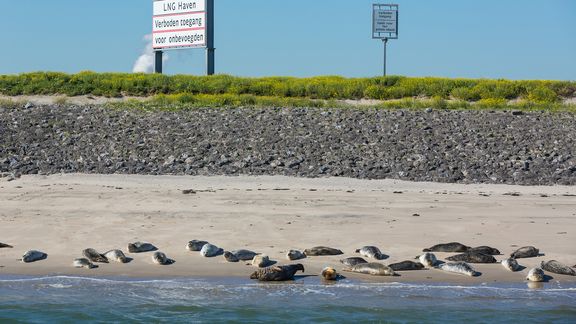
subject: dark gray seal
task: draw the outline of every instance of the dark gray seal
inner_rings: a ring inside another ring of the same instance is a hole
[[[219,255],[223,253],[223,249],[216,246],[212,244],[208,243],[204,245],[200,251],[200,254],[205,257],[213,257]]]
[[[231,262],[239,262],[239,260],[234,254],[229,251],[225,251],[223,255],[226,260],[226,261]]]
[[[372,275],[377,276],[392,276],[396,275],[393,269],[383,264],[374,262],[372,263],[364,263],[358,264],[349,268],[343,269],[343,271],[360,273]]]
[[[13,246],[5,243],[1,243],[0,241],[0,248],[13,248]]]
[[[91,261],[94,262],[107,263],[109,262],[107,258],[103,255],[99,253],[94,249],[93,248],[89,248],[82,251],[82,254]]]
[[[341,259],[340,262],[345,265],[351,267],[357,265],[357,264],[368,263],[366,260],[360,257],[348,257],[350,258]]]
[[[404,261],[397,263],[390,264],[388,265],[392,270],[397,271],[402,271],[421,270],[425,268],[426,267],[422,264],[423,263],[406,260],[408,261]]]
[[[539,254],[539,249],[536,248],[532,246],[525,246],[527,247],[522,247],[518,249],[510,255],[511,257],[516,259],[519,258],[524,258],[537,257]]]
[[[497,261],[493,256],[475,252],[466,252],[466,253],[454,255],[446,258],[446,260],[453,261],[461,261],[471,263],[496,263]]]
[[[260,281],[282,281],[293,280],[296,272],[300,271],[304,272],[304,266],[301,264],[292,264],[294,265],[275,266],[257,270],[251,274],[250,279],[256,279]]]
[[[158,251],[152,255],[152,259],[155,264],[162,265],[168,265],[174,263],[174,260],[171,259],[167,257],[165,253]]]
[[[187,243],[186,249],[190,251],[200,251],[205,244],[209,244],[208,243],[207,241],[196,240],[192,240]]]
[[[475,247],[470,249],[467,251],[465,252],[476,252],[488,255],[499,255],[501,254],[499,250],[498,249],[487,246],[478,246],[480,247]]]
[[[471,248],[467,246],[457,242],[452,242],[450,243],[444,243],[438,244],[426,249],[423,249],[423,252],[465,252],[467,251]]]
[[[23,262],[28,263],[46,259],[47,258],[47,254],[43,252],[35,250],[28,250],[23,256],[21,260]]]
[[[363,256],[368,258],[372,258],[378,260],[386,259],[388,257],[382,253],[377,246],[365,246],[361,248],[354,251],[357,253],[359,253]]]
[[[552,273],[565,275],[576,276],[576,271],[568,266],[565,265],[555,260],[547,261],[548,262],[542,261],[541,264],[541,268],[544,270]]]
[[[229,251],[235,258],[241,261],[251,261],[255,256],[260,254],[249,250],[244,249],[240,249],[238,250]]]
[[[77,268],[83,268],[92,269],[98,267],[91,262],[91,261],[86,258],[78,258],[73,261],[73,266]]]
[[[122,263],[126,263],[131,259],[128,259],[122,251],[118,249],[113,249],[115,250],[111,250],[104,253],[104,256],[109,260],[111,260]]]
[[[336,255],[340,255],[344,253],[341,250],[333,248],[321,246],[317,246],[309,249],[304,249],[304,254],[307,256],[317,256]]]
[[[301,259],[306,258],[306,255],[303,253],[297,250],[289,250],[289,251],[286,256],[288,260],[297,260]]]
[[[154,245],[150,243],[140,242],[136,242],[132,243],[128,243],[128,249],[129,253],[137,253],[148,252],[157,250],[157,249]]]

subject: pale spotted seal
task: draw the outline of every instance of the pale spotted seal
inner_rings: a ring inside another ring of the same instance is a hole
[[[431,268],[435,266],[437,262],[437,258],[436,257],[433,253],[427,252],[418,257],[420,263],[429,268]]]
[[[548,262],[542,261],[541,263],[541,267],[543,270],[557,274],[576,276],[576,271],[573,269],[555,260],[547,261]]]
[[[139,242],[129,243],[128,245],[128,249],[129,253],[139,253],[153,251],[157,250],[157,249],[154,245],[150,243],[141,242],[137,241]]]
[[[469,276],[477,276],[478,274],[470,265],[465,262],[450,262],[439,265],[438,268],[444,271],[449,272],[468,275]]]
[[[410,261],[406,260],[408,261],[404,261],[397,263],[390,264],[388,265],[392,270],[397,271],[421,270],[425,268],[423,264],[419,262]]]
[[[321,276],[326,280],[332,281],[337,280],[338,276],[339,276],[337,272],[334,268],[330,267],[325,267],[321,272]]]
[[[257,279],[260,281],[282,281],[293,280],[296,272],[300,271],[304,272],[304,266],[301,264],[292,264],[294,265],[275,266],[257,270],[251,274],[250,279]]]
[[[26,263],[33,262],[46,259],[47,258],[47,254],[43,252],[35,250],[28,250],[23,256],[21,260],[21,261]]]
[[[117,249],[113,249],[104,253],[104,255],[107,259],[122,263],[127,263],[129,260],[121,250]]]
[[[192,240],[187,243],[186,249],[190,251],[200,251],[204,245],[208,243],[207,241],[196,240]]]
[[[368,263],[366,260],[360,257],[348,257],[350,258],[341,259],[340,262],[345,265],[351,267],[357,265],[357,264]]]
[[[498,261],[491,255],[487,255],[482,253],[472,252],[468,251],[468,252],[447,257],[446,260],[453,261],[462,261],[470,263],[495,263]]]
[[[98,267],[91,262],[91,261],[86,258],[78,258],[73,261],[73,266],[77,268],[85,268],[90,269]]]
[[[266,255],[256,255],[252,260],[251,264],[254,266],[261,268],[267,267],[271,265],[271,262],[268,256]]]
[[[465,252],[467,251],[471,248],[467,246],[457,242],[452,242],[450,243],[444,243],[438,244],[426,249],[423,249],[423,252]]]
[[[467,251],[465,252],[475,252],[484,254],[489,255],[499,255],[501,254],[499,250],[498,249],[487,246],[478,246],[480,247],[475,247],[470,249]]]
[[[13,246],[5,243],[1,243],[0,241],[0,248],[13,248]]]
[[[339,255],[344,253],[341,250],[333,248],[321,246],[317,246],[309,249],[304,249],[304,254],[307,256],[318,256],[335,255]]]
[[[520,270],[520,266],[515,258],[509,258],[508,259],[502,260],[501,263],[505,268],[513,272]]]
[[[371,262],[373,263],[363,263],[355,265],[349,268],[343,269],[343,271],[360,273],[372,275],[377,276],[392,276],[396,275],[393,269],[383,264],[379,263]]]
[[[219,255],[223,253],[223,249],[216,246],[212,244],[208,243],[204,245],[203,246],[200,251],[200,254],[205,257],[213,257]]]
[[[516,259],[519,258],[524,258],[537,257],[539,254],[539,249],[536,248],[532,246],[525,246],[527,247],[522,247],[518,249],[510,255],[511,257]]]
[[[165,253],[158,251],[152,255],[152,259],[155,264],[162,265],[168,265],[174,263],[174,260],[171,259],[167,257]]]
[[[108,263],[109,262],[107,258],[103,255],[99,253],[94,249],[93,248],[89,248],[82,251],[82,254],[92,262]]]
[[[372,246],[365,246],[361,248],[356,250],[355,252],[358,253],[363,256],[368,258],[372,258],[378,260],[386,259],[387,257],[386,255],[382,254],[378,247]]]
[[[528,273],[526,280],[528,280],[534,282],[543,282],[545,279],[545,275],[543,270],[539,268],[532,268]]]
[[[297,260],[301,259],[306,258],[306,255],[303,253],[297,250],[289,250],[286,256],[288,260]]]

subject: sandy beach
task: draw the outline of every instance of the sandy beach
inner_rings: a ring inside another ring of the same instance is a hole
[[[407,182],[391,180],[361,180],[345,178],[324,178],[312,179],[276,176],[254,177],[210,177],[64,174],[47,176],[27,175],[12,182],[0,177],[0,242],[14,245],[13,249],[0,249],[0,275],[71,275],[94,276],[161,277],[249,276],[254,268],[243,263],[228,263],[222,256],[205,258],[184,248],[191,239],[204,239],[227,250],[245,248],[266,254],[281,264],[288,264],[285,254],[288,249],[303,249],[319,245],[335,247],[344,251],[344,256],[324,257],[309,257],[303,260],[307,275],[317,275],[324,266],[344,267],[337,261],[343,257],[356,255],[353,250],[365,245],[377,245],[388,257],[386,264],[412,259],[425,248],[438,243],[456,241],[472,246],[489,245],[499,249],[504,255],[496,257],[499,261],[520,246],[531,245],[537,246],[545,256],[518,260],[527,269],[512,274],[498,264],[473,265],[482,275],[473,278],[445,273],[435,270],[401,272],[399,277],[373,277],[347,273],[346,277],[385,282],[451,282],[477,284],[499,282],[523,282],[528,268],[539,265],[541,261],[554,259],[569,265],[576,265],[576,188],[565,186],[474,185]],[[173,265],[161,266],[152,264],[151,253],[129,254],[134,260],[128,264],[110,263],[91,270],[72,268],[72,262],[86,248],[91,247],[103,252],[117,247],[127,252],[127,244],[138,240],[152,243],[176,261]],[[17,261],[29,248],[48,252],[47,260],[27,264]],[[553,282],[576,282],[576,277],[551,274]],[[440,260],[451,254],[437,253]],[[188,189],[194,190],[188,194],[181,192]]]

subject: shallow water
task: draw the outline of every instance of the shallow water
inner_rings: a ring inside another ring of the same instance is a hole
[[[0,322],[20,321],[36,323],[45,322],[79,321],[94,322],[212,322],[216,321],[241,322],[354,322],[362,321],[395,322],[405,323],[457,321],[482,322],[520,322],[537,323],[543,322],[576,323],[576,285],[546,284],[544,289],[529,289],[526,285],[464,286],[444,284],[434,284],[368,283],[346,280],[333,284],[323,284],[316,278],[304,278],[291,283],[269,284],[240,279],[187,279],[135,280],[113,278],[103,279],[58,276],[41,278],[19,277],[0,277]]]

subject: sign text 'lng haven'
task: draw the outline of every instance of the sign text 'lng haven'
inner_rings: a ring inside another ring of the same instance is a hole
[[[154,2],[153,13],[153,49],[159,49],[190,47],[206,47],[206,0],[186,1],[163,0]]]

